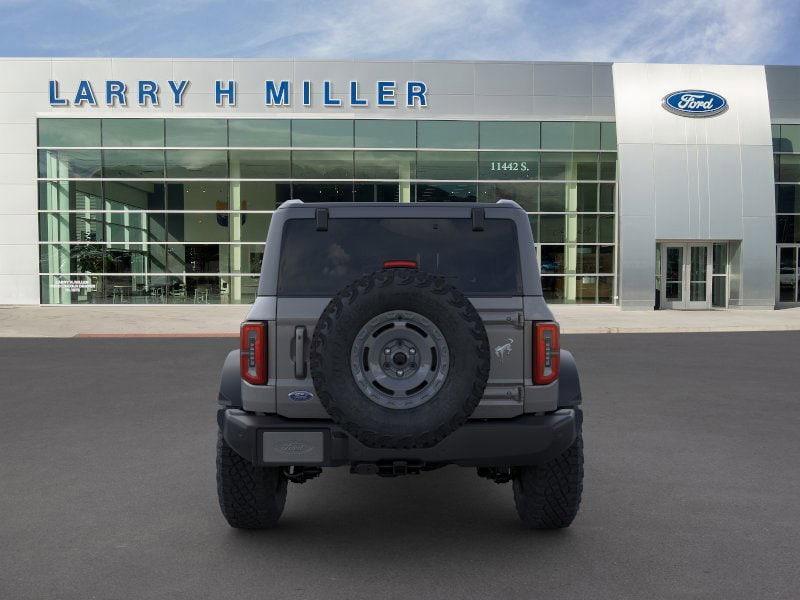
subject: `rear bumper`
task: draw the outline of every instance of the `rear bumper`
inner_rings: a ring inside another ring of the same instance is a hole
[[[257,415],[237,409],[223,409],[218,412],[218,419],[224,438],[230,447],[244,458],[257,465],[297,465],[330,466],[391,463],[397,461],[416,464],[420,466],[454,464],[465,466],[494,466],[499,467],[541,464],[557,456],[569,447],[575,439],[580,412],[572,409],[562,409],[546,415],[525,415],[510,419],[469,421],[434,447],[421,449],[379,449],[367,447],[331,421],[288,419],[273,415]]]

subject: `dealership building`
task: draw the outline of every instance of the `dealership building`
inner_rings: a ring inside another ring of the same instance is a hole
[[[270,217],[283,201],[429,202],[514,200],[529,213],[547,300],[554,303],[615,304],[624,309],[767,309],[798,304],[800,229],[800,67],[599,63],[428,61],[126,59],[13,59],[0,60],[0,304],[94,304],[249,303],[254,299]]]

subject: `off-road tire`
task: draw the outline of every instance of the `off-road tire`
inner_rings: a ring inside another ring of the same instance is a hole
[[[225,441],[220,431],[218,435],[216,464],[217,468],[217,488],[220,507],[225,518],[231,527],[243,529],[265,529],[275,526],[283,512],[287,493],[287,479],[280,468],[266,467],[257,467],[236,453]]]
[[[576,438],[572,445],[559,456],[542,465],[519,467],[512,470],[514,500],[519,517],[530,529],[555,529],[567,527],[571,524],[577,514],[581,500],[583,485],[584,466],[582,431],[582,412],[576,408],[577,425],[578,429]]]
[[[409,449],[431,447],[464,424],[480,402],[489,376],[490,362],[488,338],[480,316],[467,297],[442,277],[410,269],[397,268],[381,270],[358,279],[344,288],[334,296],[323,312],[316,326],[310,348],[310,371],[318,397],[332,419],[365,445],[375,448]],[[444,383],[432,397],[421,405],[405,409],[396,409],[380,405],[368,398],[356,382],[350,364],[351,350],[358,332],[371,319],[386,312],[395,311],[412,311],[430,320],[443,334],[449,349],[449,369]]]

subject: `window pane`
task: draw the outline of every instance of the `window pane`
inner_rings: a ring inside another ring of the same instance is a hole
[[[472,149],[478,147],[478,123],[471,121],[417,121],[418,133],[418,148],[441,148]]]
[[[232,241],[230,229],[231,217],[235,218],[237,213],[215,212],[207,213],[173,213],[167,214],[167,242],[217,242]]]
[[[543,149],[558,150],[568,150],[573,148],[574,134],[573,122],[542,122],[541,127],[541,146]]]
[[[800,213],[800,186],[796,185],[776,185],[776,213]]]
[[[599,216],[598,242],[605,243],[614,243],[614,216],[608,215],[606,216]]]
[[[562,215],[540,215],[540,228],[539,243],[563,243],[566,239],[566,217]]]
[[[128,210],[132,209],[149,210],[164,210],[166,185],[159,183],[132,181],[130,182],[104,182],[103,186],[105,195],[105,208],[109,210]]]
[[[353,202],[353,185],[340,183],[292,183],[292,198],[299,199],[305,202]]]
[[[581,212],[596,212],[598,209],[598,201],[597,196],[598,192],[598,188],[597,184],[585,183],[577,183],[577,210]]]
[[[186,119],[172,118],[166,120],[166,146],[203,147],[223,147],[228,145],[227,130],[227,122],[223,119]]]
[[[165,246],[161,244],[139,244],[130,243],[126,244],[110,244],[105,247],[104,258],[104,268],[106,273],[114,273],[118,274],[129,273],[148,273],[165,271]]]
[[[479,183],[480,202],[493,203],[501,199],[507,199],[515,201],[526,211],[536,212],[539,210],[538,189],[539,184],[535,183]]]
[[[786,216],[778,215],[776,218],[776,243],[795,243],[800,242],[800,216]]]
[[[596,303],[597,285],[598,277],[585,275],[576,277],[575,290],[575,299],[576,303]]]
[[[599,208],[600,212],[614,212],[614,184],[606,183],[601,183],[599,186]]]
[[[544,296],[547,302],[556,304],[564,302],[564,277],[546,277],[542,276],[541,281]]]
[[[132,211],[123,213],[105,213],[105,240],[111,242],[130,243],[153,242],[161,242],[165,240],[165,218],[164,213],[147,213],[143,211]]]
[[[576,249],[576,271],[579,273],[586,273],[593,274],[598,272],[597,261],[598,247],[589,245],[579,245]]]
[[[227,152],[223,150],[167,150],[166,155],[167,178],[228,178]]]
[[[101,183],[97,181],[55,181],[51,182],[39,182],[39,208],[43,210],[102,210],[103,206],[102,200]]]
[[[292,147],[340,147],[349,148],[353,147],[353,121],[347,120],[302,119],[292,121]]]
[[[231,147],[290,147],[290,120],[270,119],[230,119],[229,124],[229,142]]]
[[[413,179],[415,175],[416,151],[355,151],[355,178],[360,179]]]
[[[40,150],[38,156],[38,171],[39,177],[55,178],[95,178],[100,177],[100,150]]]
[[[292,177],[302,179],[353,179],[353,151],[292,151]]]
[[[535,152],[480,152],[479,177],[483,179],[495,180],[499,179],[530,180],[538,179],[538,165],[539,155]]]
[[[563,184],[552,184],[544,183],[540,185],[540,210],[543,212],[562,212],[566,211],[566,186]]]
[[[563,274],[565,270],[565,247],[562,245],[540,245],[541,259],[540,269],[542,274]]]
[[[275,151],[255,150],[231,150],[229,154],[230,164],[230,175],[232,179],[287,179],[291,177],[290,166],[290,152],[286,150]]]
[[[600,123],[588,122],[576,122],[574,125],[574,148],[578,150],[591,150],[600,149],[601,128]]]
[[[725,275],[727,271],[727,244],[723,243],[715,243],[713,246],[713,274],[718,275]]]
[[[576,153],[572,156],[575,163],[575,178],[579,180],[598,180],[598,154],[592,153]]]
[[[800,182],[800,155],[784,155],[779,156],[779,164],[778,181],[783,182]]]
[[[365,148],[416,148],[416,122],[412,120],[366,120],[356,119],[355,124],[355,146]]]
[[[103,241],[105,232],[104,221],[104,212],[86,212],[77,213],[57,212],[38,213],[39,224],[39,241],[62,242],[74,241],[81,242],[94,242]]]
[[[786,152],[800,152],[800,125],[780,125],[781,151]]]
[[[599,246],[598,267],[598,273],[614,273],[614,246]]]
[[[419,202],[445,202],[449,201],[464,202],[475,202],[477,199],[477,192],[476,185],[472,183],[448,183],[446,184],[417,184],[417,193],[416,200]]]
[[[267,232],[272,215],[265,213],[240,213],[241,225],[241,240],[247,242],[258,242],[262,244],[266,242]]]
[[[283,202],[288,201],[291,197],[291,185],[287,182],[259,182],[247,181],[245,182],[234,182],[230,185],[232,190],[238,190],[241,203],[239,207],[231,205],[231,209],[235,210],[238,208],[242,210],[274,210]],[[232,197],[237,197],[232,193]]]
[[[528,215],[528,217],[530,224],[533,237],[535,242],[539,242],[539,215]]]
[[[400,202],[402,197],[402,202],[410,202],[414,197],[414,193],[413,184],[405,183],[369,183],[367,184],[357,184],[354,188],[354,201],[359,202]]]
[[[773,152],[780,152],[781,150],[780,129],[780,125],[773,124],[771,127],[771,131],[773,147]]]
[[[480,122],[480,148],[507,149],[539,149],[540,135],[540,124],[536,122]]]
[[[578,225],[577,238],[577,242],[589,243],[593,243],[597,242],[597,216],[593,215],[579,215],[577,221]]]
[[[797,267],[796,260],[797,252],[795,247],[780,247],[779,262],[779,273],[783,275],[794,275]]]
[[[601,149],[604,150],[616,151],[617,149],[616,124],[605,122],[601,124]]]
[[[38,120],[38,138],[40,146],[63,147],[74,147],[81,146],[96,147],[100,146],[100,120],[76,118],[66,119],[52,119],[47,118]]]
[[[111,178],[164,178],[164,152],[160,150],[103,150],[104,176]]]
[[[110,147],[159,147],[164,146],[164,120],[160,119],[102,119],[102,132],[103,146]]]
[[[548,180],[565,180],[572,177],[567,177],[571,166],[572,158],[570,153],[554,153],[550,152],[541,154],[541,179]]]
[[[217,304],[230,301],[231,277],[227,276],[176,276],[172,275],[169,280],[166,287],[166,302],[172,304]]]
[[[478,157],[476,152],[449,152],[419,151],[417,157],[417,178],[422,179],[445,180],[476,179]]]
[[[616,160],[617,156],[616,153],[600,153],[600,180],[612,181],[616,180]]]
[[[613,303],[613,277],[598,277],[598,303]]]
[[[175,183],[169,182],[167,186],[167,207],[169,211],[182,210],[202,210],[206,211],[225,210],[230,210],[229,201],[229,184],[225,182],[189,182]]]

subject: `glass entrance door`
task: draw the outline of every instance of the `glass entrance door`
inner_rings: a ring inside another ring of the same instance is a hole
[[[711,275],[712,271],[711,254],[711,244],[701,243],[663,243],[662,248],[662,268],[663,296],[661,307],[667,309],[711,309]]]

